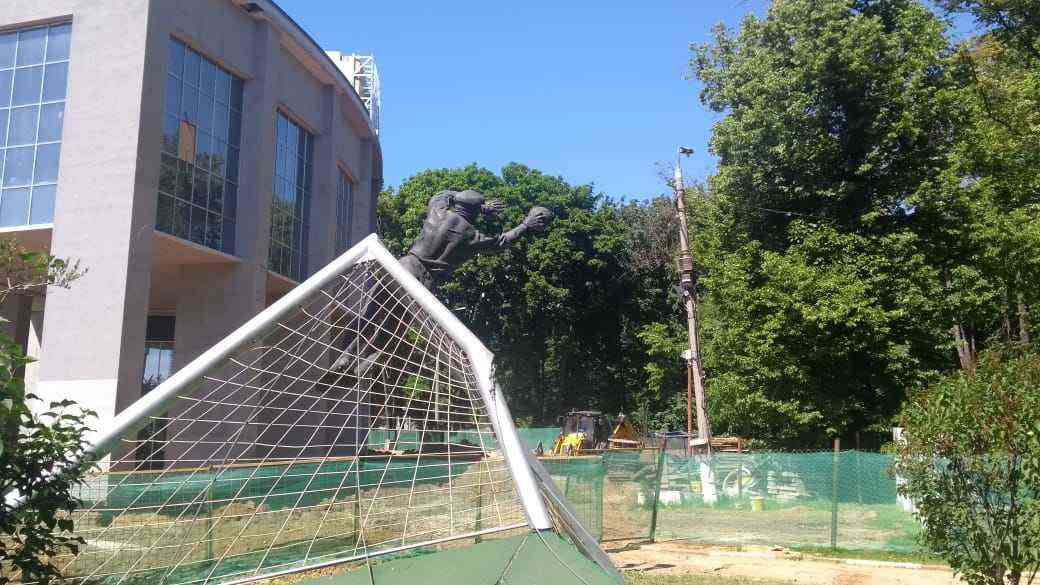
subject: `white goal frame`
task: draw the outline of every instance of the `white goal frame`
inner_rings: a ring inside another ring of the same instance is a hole
[[[196,391],[207,380],[219,381],[221,368],[243,352],[263,345],[268,334],[287,319],[306,313],[309,303],[354,269],[381,270],[409,302],[424,313],[426,321],[440,329],[442,338],[450,341],[461,355],[471,399],[481,406],[496,441],[499,463],[503,481],[512,481],[514,518],[504,523],[500,513],[498,526],[480,529],[479,522],[474,531],[462,531],[406,544],[404,531],[399,547],[368,549],[366,545],[356,545],[352,555],[331,558],[327,555],[310,558],[310,551],[319,535],[316,531],[304,557],[297,565],[291,562],[269,567],[278,570],[261,572],[265,560],[285,526],[286,519],[251,575],[236,573],[217,578],[212,574],[230,551],[228,547],[206,577],[190,583],[210,583],[213,577],[228,585],[249,582],[456,540],[527,528],[538,534],[556,532],[566,537],[615,582],[622,582],[620,574],[567,502],[541,463],[522,445],[502,391],[494,380],[493,354],[434,294],[404,269],[372,233],[119,413],[82,456],[70,463],[71,468],[96,466],[100,475],[92,486],[89,479],[85,487],[108,490],[108,472],[127,473],[118,469],[123,460],[113,463],[128,440],[133,442],[138,433]],[[119,580],[120,584],[131,574],[152,568],[134,569],[144,560],[142,555]],[[161,565],[161,570],[175,571],[186,558],[186,554],[174,565]],[[17,493],[6,494],[7,502],[17,506],[20,499]],[[230,499],[208,501],[238,502],[241,489]],[[450,494],[452,477],[449,449],[448,488]],[[175,506],[172,495],[159,507]],[[70,467],[52,469],[51,474],[61,474]],[[140,494],[123,511],[127,511],[140,499]],[[232,548],[244,532],[244,527],[231,544]],[[272,486],[261,500],[265,500],[275,490]],[[145,554],[150,553],[159,543],[154,541]],[[116,541],[100,541],[110,548]],[[337,506],[335,495],[328,506]],[[355,497],[361,502],[360,485]],[[360,447],[353,457],[361,459]],[[360,555],[358,546],[366,547]],[[413,504],[409,495],[408,508]],[[413,473],[412,490],[416,480]]]
[[[115,417],[108,431],[100,435],[84,457],[87,461],[99,461],[113,452],[124,438],[137,432],[154,416],[163,412],[193,383],[250,342],[268,327],[302,306],[306,300],[356,264],[366,261],[377,261],[463,349],[471,360],[480,393],[486,406],[503,455],[511,471],[523,509],[531,527],[537,530],[552,529],[552,523],[501,390],[492,378],[493,355],[471,331],[421,283],[404,269],[382,244],[376,234],[370,234],[337,258],[178,371]]]

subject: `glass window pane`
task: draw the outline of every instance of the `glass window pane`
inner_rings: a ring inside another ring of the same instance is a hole
[[[36,155],[34,183],[50,183],[57,182],[60,152],[60,143],[55,143],[38,146]]]
[[[46,67],[43,88],[43,101],[47,101],[62,100],[66,98],[67,84],[68,62],[48,64]]]
[[[223,220],[223,230],[222,239],[223,251],[229,254],[235,254],[235,222],[225,217]]]
[[[13,67],[15,60],[15,53],[17,42],[17,33],[0,34],[0,69]]]
[[[178,179],[176,196],[181,199],[190,200],[193,187],[193,166],[180,159],[178,162]]]
[[[58,102],[60,103],[46,104],[41,107],[41,113],[39,125],[39,133],[38,138],[39,142],[57,141],[61,139],[64,113],[64,102]]]
[[[38,64],[44,62],[44,54],[47,31],[46,27],[18,32],[19,39],[17,53],[17,65],[21,66]]]
[[[232,112],[230,116],[228,136],[228,142],[233,145],[237,146],[241,144],[241,140],[242,118],[240,113]]]
[[[222,178],[217,176],[210,176],[209,202],[207,207],[211,212],[221,213],[223,210],[223,204],[224,182]]]
[[[157,208],[156,228],[161,231],[168,233],[172,233],[174,220],[173,216],[174,210],[174,203],[172,198],[165,194],[160,193],[158,197]]]
[[[213,123],[213,132],[214,136],[221,140],[226,141],[228,137],[228,133],[229,111],[226,105],[217,103],[214,110]]]
[[[233,109],[241,111],[243,106],[243,81],[236,77],[232,76],[231,82],[230,99],[230,104]]]
[[[185,84],[183,87],[183,94],[181,106],[181,113],[183,118],[197,125],[197,109],[198,91],[191,86]]]
[[[206,231],[205,244],[209,247],[217,250],[221,249],[222,232],[223,228],[220,215],[213,213],[208,213],[206,220]]]
[[[191,210],[191,205],[184,201],[177,199],[174,203],[174,222],[172,234],[182,238],[189,239],[189,234]]]
[[[14,75],[14,70],[6,70],[4,71],[0,71],[0,107],[6,107],[10,105],[11,97],[11,86]]]
[[[160,172],[159,187],[160,191],[172,195],[176,193],[177,183],[177,168],[175,159],[170,159],[163,155],[163,161],[160,168]]]
[[[13,145],[20,145],[35,144],[37,137],[37,123],[39,116],[39,106],[30,106],[28,107],[15,108],[10,110],[10,124],[9,129],[8,144]]]
[[[206,213],[202,208],[195,206],[191,206],[190,227],[190,235],[189,239],[194,242],[205,245],[205,227]]]
[[[40,100],[43,75],[43,66],[15,69],[14,86],[12,104],[14,106],[34,103],[38,103]]]
[[[176,156],[179,152],[179,141],[180,121],[175,117],[167,114],[164,118],[162,145],[162,152],[168,153]]]
[[[223,177],[225,173],[226,164],[227,144],[219,140],[214,140],[212,151],[211,172],[219,176]]]
[[[8,125],[8,120],[9,110],[4,109],[0,109],[0,149],[6,144],[6,137]]]
[[[186,50],[185,65],[183,78],[187,84],[188,83],[197,87],[199,78],[201,59],[200,55],[189,48]]]
[[[195,126],[185,120],[179,121],[178,142],[178,156],[183,160],[189,162],[194,162],[196,153],[197,134]]]
[[[30,190],[27,188],[20,188],[18,189],[4,189],[0,198],[0,226],[6,227],[26,224],[28,219]]]
[[[168,61],[168,72],[174,76],[181,77],[183,72],[185,57],[184,53],[185,49],[184,44],[175,39],[171,38],[169,42],[168,49],[169,54]]]
[[[229,147],[226,168],[227,178],[234,182],[238,182],[238,172],[239,152],[237,148]]]
[[[227,105],[229,101],[231,77],[228,73],[218,68],[215,75],[215,81],[214,96],[218,102]]]
[[[208,134],[204,132],[198,132],[197,137],[195,163],[198,168],[208,171],[210,163],[211,142],[212,140]]]
[[[224,216],[232,218],[236,217],[237,209],[237,186],[231,183],[225,183],[224,194]]]
[[[198,123],[199,129],[208,133],[212,132],[213,126],[213,103],[210,97],[204,95],[200,95],[198,110]]]
[[[207,59],[203,58],[201,62],[199,88],[202,93],[209,96],[213,96],[213,89],[216,72],[214,64]]]
[[[196,170],[194,181],[194,185],[192,198],[192,202],[196,205],[203,207],[207,206],[208,198],[208,194],[209,178],[208,173]]]
[[[179,79],[171,76],[167,76],[165,95],[165,110],[167,113],[174,114],[178,116],[181,114],[181,91],[182,93],[181,83]]]
[[[29,185],[32,177],[34,147],[13,148],[8,148],[6,152],[3,186],[6,187]]]
[[[58,180],[58,159],[61,154],[61,145],[56,143],[51,145],[43,145],[36,147],[36,169],[35,174],[32,179],[32,183],[56,183]]]
[[[35,186],[32,191],[31,206],[29,224],[53,223],[53,217],[57,185]]]
[[[70,51],[71,30],[71,26],[66,24],[50,27],[46,55],[47,61],[54,61],[68,59]]]

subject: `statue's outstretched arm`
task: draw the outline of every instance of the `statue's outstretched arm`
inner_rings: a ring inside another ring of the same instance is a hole
[[[507,248],[529,231],[539,232],[545,230],[552,218],[552,214],[549,210],[542,207],[535,207],[530,210],[527,216],[521,224],[514,228],[497,236],[489,236],[477,231],[470,243],[474,249],[485,252],[501,251]]]
[[[510,246],[517,240],[521,238],[525,232],[529,229],[525,223],[521,223],[520,225],[508,231],[496,236],[489,236],[477,231],[470,242],[470,246],[477,251],[486,253],[504,250]]]

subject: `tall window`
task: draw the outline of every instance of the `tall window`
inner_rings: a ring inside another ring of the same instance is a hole
[[[0,227],[52,223],[59,167],[60,145],[66,99],[71,26],[64,24],[0,34],[0,189]]]
[[[149,392],[168,378],[172,372],[172,363],[174,347],[175,317],[171,316],[149,316],[146,325],[145,358],[144,369],[142,381],[142,395]]]
[[[172,38],[169,43],[168,74],[166,81],[164,125],[156,225],[159,230],[217,250],[233,254],[239,169],[239,154],[242,126],[243,81],[177,40]]]
[[[277,146],[269,255],[269,269],[295,280],[301,280],[306,274],[307,257],[306,248],[308,229],[307,215],[309,211],[312,178],[313,136],[279,111],[277,115]]]
[[[172,372],[172,363],[174,348],[175,316],[149,316],[147,320],[142,383],[142,395],[148,393],[168,378]],[[164,462],[164,455],[161,447],[166,439],[164,423],[154,419],[137,433],[139,444],[134,456],[141,461],[141,469],[162,469]]]
[[[353,193],[353,185],[346,173],[339,171],[337,186],[336,229],[336,241],[335,252],[338,256],[350,246],[349,235],[352,217]]]

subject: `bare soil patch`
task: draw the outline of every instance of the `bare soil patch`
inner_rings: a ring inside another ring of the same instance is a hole
[[[623,549],[611,549],[610,555],[617,566],[624,571],[637,571],[649,574],[698,575],[783,581],[812,585],[948,585],[961,583],[948,568],[939,566],[923,566],[910,563],[897,563],[817,558],[802,553],[764,548],[736,551],[679,542],[665,542],[630,546]]]

